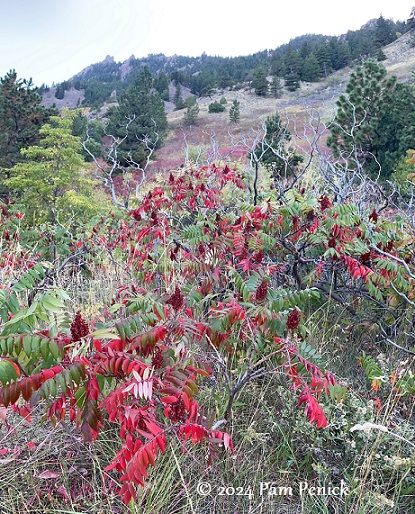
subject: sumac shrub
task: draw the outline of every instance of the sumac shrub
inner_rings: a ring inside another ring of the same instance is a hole
[[[249,382],[277,369],[298,395],[298,405],[305,409],[305,416],[320,429],[329,425],[319,400],[322,394],[334,401],[345,394],[333,375],[312,361],[311,353],[304,354],[302,341],[307,340],[307,314],[311,304],[331,299],[355,314],[354,297],[365,302],[362,314],[389,323],[408,318],[412,307],[407,301],[413,288],[413,235],[398,217],[387,219],[373,209],[362,215],[354,204],[336,205],[327,197],[315,198],[311,192],[288,191],[283,202],[274,200],[272,195],[260,206],[235,202],[245,191],[243,176],[235,168],[210,166],[173,171],[144,194],[136,208],[120,221],[111,216],[95,226],[85,242],[94,258],[107,254],[130,273],[128,282],[120,283],[116,298],[97,319],[88,320],[78,311],[69,324],[62,321],[68,299],[61,291],[37,291],[35,283],[43,278],[40,271],[0,292],[1,333],[0,338],[0,405],[26,415],[33,404],[43,398],[47,417],[55,423],[66,419],[78,426],[87,442],[97,439],[104,420],[119,426],[119,450],[106,470],[118,473],[122,485],[119,491],[126,503],[136,496],[136,487],[144,484],[150,466],[155,466],[160,452],[168,451],[170,438],[205,444],[209,462],[222,447],[233,451],[229,432],[220,430],[198,404],[199,377],[209,377],[219,362],[228,378],[228,402],[222,414],[229,427],[235,396]],[[31,305],[20,306],[20,294],[28,286],[36,293]]]

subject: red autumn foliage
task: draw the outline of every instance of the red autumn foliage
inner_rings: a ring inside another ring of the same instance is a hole
[[[306,404],[305,409],[305,413],[310,422],[315,422],[318,428],[322,428],[327,427],[328,423],[324,413],[321,407],[318,402],[309,390],[304,389],[301,394],[299,400],[298,405]]]
[[[411,248],[402,248],[391,239],[390,232],[380,230],[381,216],[374,210],[370,217],[372,224],[379,224],[379,246],[371,247],[363,219],[347,224],[342,213],[326,195],[317,200],[307,196],[307,191],[284,202],[269,200],[236,213],[233,204],[224,206],[222,191],[225,185],[244,192],[244,179],[237,169],[212,165],[171,172],[163,188],[157,185],[140,199],[140,204],[120,221],[112,217],[102,220],[83,241],[83,248],[91,248],[91,261],[102,264],[93,254],[117,256],[131,278],[120,286],[111,308],[106,311],[105,324],[117,332],[117,336],[95,337],[78,311],[69,329],[63,328],[57,336],[34,329],[26,333],[6,333],[0,336],[0,347],[4,355],[38,360],[14,381],[4,383],[0,390],[0,405],[13,406],[28,420],[28,405],[42,398],[48,403],[46,416],[55,423],[68,419],[78,427],[86,440],[95,441],[105,420],[118,426],[120,444],[119,451],[105,471],[118,474],[121,485],[119,492],[126,503],[137,496],[136,486],[142,486],[160,454],[168,451],[169,439],[178,437],[183,444],[204,442],[208,452],[217,444],[233,451],[232,441],[228,433],[215,430],[198,403],[199,378],[211,376],[211,357],[196,362],[188,346],[190,341],[201,355],[201,348],[213,348],[215,352],[248,354],[263,366],[270,356],[276,357],[289,385],[299,394],[299,406],[304,404],[307,419],[321,429],[328,423],[317,397],[328,394],[336,378],[300,354],[296,335],[307,338],[299,317],[317,289],[322,293],[334,275],[344,290],[356,291],[356,281],[366,299],[398,274],[380,251],[386,250],[398,258],[411,259]],[[8,215],[1,220],[10,243],[13,231],[9,224],[19,219]],[[89,334],[91,339],[90,348],[80,355],[76,343]],[[18,254],[26,271],[38,258],[27,254]],[[17,316],[17,307],[7,312],[7,316]],[[0,266],[11,264],[2,255]],[[290,341],[286,331],[297,331]],[[264,342],[262,350],[257,350],[257,341]],[[359,240],[358,252],[352,246]]]

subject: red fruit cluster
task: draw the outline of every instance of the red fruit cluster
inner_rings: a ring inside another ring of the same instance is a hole
[[[140,209],[131,210],[129,214],[137,221],[141,221],[142,217],[141,216]]]
[[[373,209],[372,213],[369,216],[369,220],[372,220],[375,224],[378,220],[378,212],[377,214],[376,209]]]
[[[173,422],[181,422],[185,416],[186,415],[186,411],[185,404],[181,396],[172,404],[171,403],[168,414],[169,419]]]
[[[157,347],[156,347],[153,354],[152,361],[152,366],[156,369],[163,367],[164,361],[164,360],[161,348]]]
[[[166,301],[166,303],[172,305],[173,309],[177,312],[183,305],[184,301],[183,296],[178,286],[176,286],[174,294]]]
[[[295,309],[293,310],[292,310],[288,316],[287,321],[287,328],[291,330],[294,330],[298,328],[300,321],[300,315],[299,310]]]
[[[328,208],[333,206],[332,202],[330,200],[327,196],[321,196],[319,200],[321,210],[323,211]]]
[[[259,250],[259,251],[253,254],[253,259],[256,264],[261,264],[262,260],[263,260],[264,254],[262,250]]]
[[[84,337],[89,334],[89,329],[88,325],[83,318],[79,310],[75,316],[74,320],[72,322],[70,327],[70,331],[72,336],[72,342],[80,341],[82,337]]]
[[[268,289],[268,284],[265,278],[264,278],[258,287],[255,293],[255,300],[259,302],[265,299],[267,295]]]

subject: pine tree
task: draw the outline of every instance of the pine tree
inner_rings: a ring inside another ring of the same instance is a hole
[[[180,110],[184,108],[185,107],[184,102],[181,91],[181,87],[180,83],[177,83],[176,86],[174,98],[173,100],[175,105],[175,110]]]
[[[318,63],[320,67],[320,76],[326,77],[333,71],[332,60],[331,49],[328,45],[324,44],[319,46],[314,52]]]
[[[0,194],[8,194],[2,179],[9,177],[9,169],[22,159],[20,150],[34,144],[39,140],[39,130],[43,124],[47,122],[50,117],[58,112],[53,108],[48,109],[41,106],[41,97],[30,81],[23,79],[18,79],[15,71],[11,71],[4,78],[0,79]]]
[[[169,80],[167,75],[163,72],[159,73],[154,81],[154,86],[158,93],[159,93],[161,98],[165,101],[169,101]]]
[[[283,125],[280,117],[277,113],[267,117],[265,123],[265,135],[254,151],[256,159],[255,160],[260,162],[264,165],[276,175],[283,175],[290,174],[290,170],[297,166],[303,159],[300,155],[296,154],[291,148],[287,147],[291,139],[291,135],[287,127]]]
[[[271,85],[271,93],[274,98],[281,98],[283,93],[283,88],[281,82],[281,78],[274,74],[273,79]]]
[[[290,73],[288,73],[285,77],[285,86],[288,91],[293,92],[300,88],[300,77],[298,73],[294,72]]]
[[[56,86],[55,97],[56,99],[60,100],[64,99],[65,94],[65,90],[63,86],[63,84],[59,84]]]
[[[394,171],[394,167],[406,150],[415,144],[415,114],[412,107],[415,101],[415,93],[409,85],[397,83],[396,77],[386,78],[387,72],[385,67],[372,58],[357,68],[351,75],[346,90],[346,95],[342,95],[337,102],[338,109],[327,143],[333,150],[334,156],[341,156],[360,162],[369,173],[378,173],[380,168],[382,176],[386,178]]]
[[[6,180],[6,184],[9,188],[12,197],[21,204],[29,223],[37,224],[47,221],[53,223],[69,219],[73,212],[77,213],[81,210],[90,212],[94,210],[91,200],[84,195],[90,184],[81,175],[85,164],[81,154],[82,147],[79,138],[72,135],[73,119],[77,112],[62,111],[62,117],[56,116],[51,117],[49,122],[40,129],[39,134],[41,138],[38,145],[34,145],[22,150],[24,160],[10,169],[11,178]]]
[[[230,122],[234,123],[238,123],[240,120],[240,103],[239,101],[235,99],[232,104],[229,111],[229,116]]]
[[[314,53],[310,53],[304,60],[301,78],[303,81],[312,82],[318,81],[321,75],[320,70],[320,65]]]
[[[211,113],[217,113],[224,112],[225,110],[225,106],[219,102],[217,101],[213,101],[215,102],[210,103],[208,107],[208,112]]]
[[[184,121],[185,125],[190,126],[195,125],[197,124],[197,120],[199,113],[199,105],[196,103],[193,104],[188,106],[185,113],[184,117]]]
[[[108,133],[121,138],[125,138],[120,148],[120,157],[124,165],[131,161],[141,164],[146,161],[146,151],[142,141],[146,139],[148,144],[158,148],[162,145],[163,137],[167,133],[168,124],[164,104],[157,92],[153,87],[153,80],[149,70],[146,66],[139,74],[134,82],[120,98],[119,106],[112,111],[108,128]]]
[[[292,92],[297,90],[300,86],[300,75],[302,66],[302,62],[300,57],[296,51],[293,48],[291,44],[289,44],[287,50],[284,60],[285,62],[285,71],[284,76],[285,82],[285,86],[287,90]]]
[[[386,20],[382,15],[376,20],[375,35],[375,42],[377,46],[384,46],[389,44],[396,39],[396,35],[394,31],[393,24],[392,20]]]
[[[266,71],[261,67],[255,70],[253,74],[252,87],[254,88],[256,96],[261,96],[266,97],[269,91],[269,83],[267,77]]]

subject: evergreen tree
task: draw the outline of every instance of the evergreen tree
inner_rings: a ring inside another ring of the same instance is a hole
[[[88,122],[87,118],[80,109],[73,112],[72,134],[80,139],[86,146],[90,153],[82,148],[82,156],[87,161],[92,161],[91,154],[97,158],[99,157],[103,157],[102,152],[102,139],[105,135],[105,128],[103,122],[99,119],[92,120]]]
[[[184,108],[188,109],[186,108],[193,106],[197,103],[197,99],[195,95],[189,95],[184,102]]]
[[[9,176],[9,169],[22,159],[20,152],[22,148],[35,144],[39,139],[39,128],[53,115],[58,113],[53,107],[48,109],[41,106],[41,98],[31,82],[23,79],[18,79],[15,71],[11,71],[5,77],[0,79],[0,188],[4,194],[6,191],[2,185],[2,179]]]
[[[202,71],[197,74],[192,74],[189,78],[189,86],[193,94],[200,96],[208,96],[212,91],[216,85],[215,80],[214,74],[210,71]]]
[[[325,77],[332,72],[333,66],[332,68],[331,50],[329,45],[325,44],[319,46],[315,51],[315,56],[320,67],[320,75]]]
[[[376,20],[375,35],[375,44],[380,47],[381,46],[385,46],[393,42],[396,38],[396,33],[394,30],[394,23],[390,20],[386,20],[382,15]]]
[[[335,70],[338,70],[348,65],[351,61],[351,54],[349,44],[345,41],[338,38],[332,38],[330,41],[332,60],[332,65]]]
[[[88,188],[88,181],[82,178],[82,171],[84,167],[84,161],[81,155],[82,148],[79,138],[72,134],[74,113],[63,110],[63,117],[54,116],[40,129],[39,134],[41,138],[38,145],[34,145],[22,150],[24,160],[14,166],[11,170],[11,177],[6,182],[12,196],[22,205],[27,217],[27,221],[32,224],[39,224],[46,221],[53,222],[67,220],[73,213],[79,213],[80,210],[90,212],[94,210],[91,200],[85,196],[85,192]]]
[[[303,65],[301,79],[307,82],[313,82],[318,81],[321,75],[320,70],[320,65],[314,53],[310,53],[305,59]]]
[[[346,95],[341,95],[336,103],[338,108],[328,143],[336,156],[345,155],[352,155],[357,151],[361,157],[365,152],[370,151],[372,139],[375,135],[377,125],[381,114],[384,101],[385,92],[394,87],[394,81],[386,79],[386,69],[380,64],[373,60],[368,60],[351,74],[349,82],[346,88]]]
[[[415,95],[413,88],[407,85],[397,83],[396,77],[386,78],[387,71],[383,65],[374,60],[370,59],[352,73],[346,89],[346,95],[342,95],[337,102],[338,109],[328,142],[335,155],[358,160],[368,172],[378,174],[380,165],[382,177],[387,178],[394,171],[394,167],[406,150],[415,144],[415,114],[413,110]]]
[[[188,106],[186,112],[184,116],[184,121],[185,125],[190,126],[195,125],[197,124],[197,120],[199,113],[199,106],[196,102],[191,105]]]
[[[290,174],[290,171],[298,165],[303,159],[300,155],[295,153],[291,148],[287,146],[291,139],[291,135],[287,127],[282,125],[280,116],[277,113],[267,117],[265,123],[265,135],[254,151],[255,155],[255,160],[260,162],[273,172],[274,176],[279,175],[285,175]]]
[[[415,104],[415,91],[412,85],[400,83],[396,82],[395,86],[385,92],[378,122],[376,129],[376,136],[371,139],[372,146],[371,151],[380,165],[382,178],[388,178],[395,171],[396,167],[408,149],[415,148],[415,112],[413,108]],[[374,173],[378,172],[378,164],[372,160],[368,162],[368,171]]]
[[[225,110],[225,106],[219,102],[217,101],[213,101],[215,102],[210,103],[208,107],[208,112],[211,113],[217,113],[224,112]]]
[[[229,111],[229,116],[230,122],[234,123],[238,123],[240,120],[240,103],[239,101],[235,99],[232,104]]]
[[[281,98],[281,97],[283,93],[283,88],[282,86],[280,77],[274,75],[273,78],[271,85],[271,93],[274,98]]]
[[[180,83],[177,83],[176,85],[174,99],[173,99],[175,106],[175,110],[180,110],[184,108],[185,106],[181,91],[181,87]]]
[[[254,89],[256,95],[266,97],[269,91],[269,83],[267,77],[266,71],[261,67],[255,70],[253,74],[252,86]]]
[[[59,100],[64,99],[65,94],[65,90],[62,84],[58,84],[56,87],[55,96],[55,98]]]
[[[300,86],[300,76],[302,64],[301,60],[297,52],[293,48],[289,43],[285,57],[285,71],[284,76],[285,82],[285,86],[287,90],[292,92],[297,90]]]
[[[287,90],[293,92],[300,88],[300,77],[298,73],[294,72],[290,73],[288,73],[285,77],[285,86]]]
[[[149,70],[146,66],[137,77],[132,86],[127,89],[120,99],[119,106],[110,113],[109,133],[118,137],[125,138],[120,148],[121,152],[120,156],[124,164],[132,161],[142,164],[145,160],[147,154],[142,140],[147,138],[147,143],[157,148],[161,146],[163,138],[167,131],[167,119],[163,101],[153,87],[153,80]]]
[[[0,196],[8,197],[8,189],[4,180],[10,177],[10,169],[23,158],[20,153],[22,148],[36,143],[39,139],[39,130],[52,114],[57,114],[54,108],[47,109],[41,106],[41,98],[31,82],[23,79],[17,79],[16,71],[12,71],[0,80]]]
[[[154,81],[154,86],[156,90],[164,101],[169,101],[169,80],[167,75],[163,72],[162,72],[157,75],[157,76]]]
[[[234,81],[231,76],[229,72],[229,70],[225,69],[219,74],[218,79],[218,87],[222,89],[230,88],[234,85]]]

